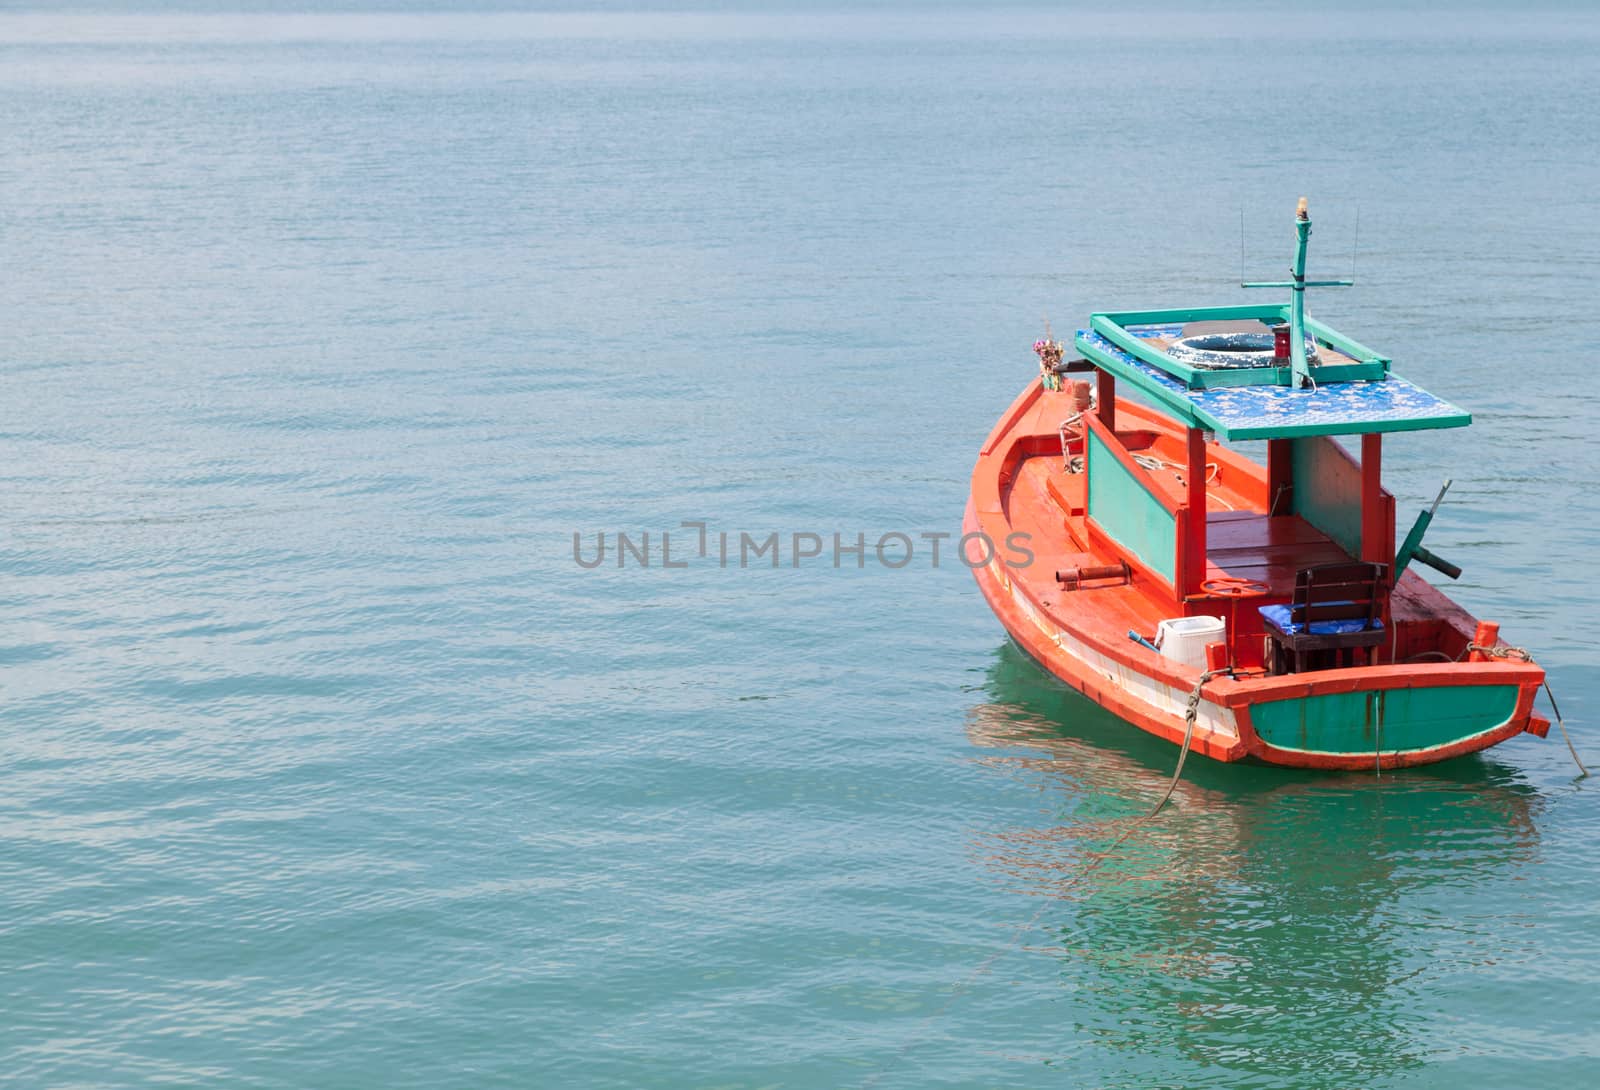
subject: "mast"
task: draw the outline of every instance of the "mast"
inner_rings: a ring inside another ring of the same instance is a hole
[[[1292,274],[1290,353],[1292,378],[1291,385],[1297,388],[1307,385],[1310,380],[1304,345],[1304,319],[1305,273],[1308,241],[1311,231],[1307,197],[1301,197],[1298,202],[1296,218],[1297,248]]]
[[[1244,282],[1241,286],[1245,288],[1291,288],[1290,323],[1290,342],[1291,384],[1294,388],[1314,386],[1305,352],[1305,288],[1310,287],[1341,287],[1353,285],[1353,280],[1334,280],[1306,281],[1305,274],[1308,244],[1312,223],[1309,215],[1307,197],[1301,197],[1297,203],[1296,218],[1297,248],[1290,281],[1256,282]]]

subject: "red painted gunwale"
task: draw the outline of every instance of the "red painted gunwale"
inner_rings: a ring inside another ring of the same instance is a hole
[[[1287,588],[1274,582],[1271,596],[1234,602],[1205,594],[1178,599],[1171,582],[1152,572],[1072,508],[1070,491],[1083,485],[1062,472],[1058,425],[1071,411],[1064,392],[1046,391],[1034,380],[1008,409],[985,441],[975,466],[963,530],[1002,544],[1013,531],[1029,532],[1036,559],[1028,567],[1010,567],[1005,549],[973,572],[982,593],[1011,637],[1051,673],[1121,718],[1158,737],[1180,744],[1186,731],[1182,708],[1201,675],[1127,639],[1129,629],[1149,635],[1160,618],[1196,614],[1229,616],[1235,660],[1244,665],[1260,624],[1250,631],[1256,605],[1287,600]],[[1536,664],[1497,659],[1481,662],[1401,662],[1280,676],[1216,677],[1202,689],[1203,710],[1192,741],[1194,750],[1219,761],[1248,760],[1295,767],[1366,770],[1426,764],[1486,748],[1527,730],[1542,736],[1549,724],[1531,709],[1544,673]],[[1483,734],[1421,751],[1341,754],[1285,750],[1265,742],[1253,730],[1249,709],[1260,702],[1335,693],[1462,685],[1517,685],[1520,693],[1510,721]],[[1392,593],[1390,623],[1396,634],[1395,646],[1413,651],[1422,644],[1466,648],[1477,621],[1410,570]],[[1267,469],[1216,443],[1208,443],[1205,460],[1217,465],[1216,503],[1242,507],[1234,514],[1211,512],[1210,531],[1230,525],[1250,529],[1266,513]],[[1115,407],[1116,435],[1152,436],[1157,455],[1184,450],[1187,430],[1151,409],[1120,398]],[[1054,579],[1055,568],[1096,565],[1127,561],[1134,572],[1128,583],[1065,592]],[[1300,547],[1269,542],[1256,549],[1267,572],[1292,571]],[[1158,479],[1153,494],[1185,526],[1191,494]],[[1238,737],[1207,725],[1207,713],[1233,714]],[[1134,690],[1151,684],[1166,688],[1160,707]],[[1208,578],[1229,575],[1214,553],[1206,558]],[[1118,442],[1109,448],[1132,472],[1143,473]],[[1380,494],[1390,518],[1384,545],[1393,547],[1392,496]],[[1195,585],[1179,570],[1177,585]],[[1083,656],[1101,656],[1107,664],[1087,662]],[[1250,549],[1235,549],[1232,555],[1255,556]]]

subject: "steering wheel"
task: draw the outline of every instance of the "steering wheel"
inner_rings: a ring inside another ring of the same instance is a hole
[[[1271,588],[1260,582],[1242,578],[1227,576],[1209,578],[1201,583],[1200,588],[1203,592],[1213,596],[1233,598],[1264,595],[1269,593]]]

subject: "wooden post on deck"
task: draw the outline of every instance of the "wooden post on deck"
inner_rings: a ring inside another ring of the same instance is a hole
[[[1184,568],[1189,586],[1180,588],[1180,594],[1200,593],[1201,583],[1207,578],[1207,544],[1206,449],[1205,433],[1200,429],[1191,427],[1187,430],[1186,501],[1188,512],[1186,529],[1187,533]]]
[[[1109,432],[1115,432],[1115,376],[1101,368],[1096,370],[1096,396],[1098,416]]]
[[[1386,508],[1382,500],[1381,469],[1382,436],[1378,433],[1366,433],[1361,438],[1361,561],[1392,564],[1394,558],[1388,554],[1388,533],[1384,524]]]

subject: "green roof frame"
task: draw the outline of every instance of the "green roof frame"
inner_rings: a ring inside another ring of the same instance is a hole
[[[1411,431],[1463,427],[1472,423],[1471,414],[1420,389],[1386,367],[1382,379],[1350,382],[1331,382],[1314,390],[1264,384],[1241,388],[1187,388],[1180,379],[1127,351],[1097,330],[1079,330],[1074,347],[1096,367],[1124,381],[1186,426],[1209,430],[1225,440],[1248,440]],[[1265,308],[1245,306],[1117,313],[1131,325],[1256,316]],[[1375,385],[1424,402],[1403,412],[1368,410],[1350,395]],[[1276,401],[1289,397],[1306,399],[1298,418],[1283,412],[1270,417],[1242,414],[1232,401]],[[1360,344],[1344,337],[1345,342],[1360,350]],[[1328,342],[1345,351],[1341,343]]]
[[[1089,320],[1092,329],[1123,350],[1179,379],[1191,389],[1267,384],[1292,385],[1293,379],[1291,366],[1214,369],[1194,368],[1174,358],[1127,330],[1129,326],[1154,325],[1181,325],[1189,322],[1256,319],[1270,326],[1292,323],[1290,304],[1248,304],[1230,306],[1093,313]],[[1356,363],[1309,365],[1308,372],[1317,383],[1382,379],[1388,374],[1393,361],[1334,329],[1307,316],[1303,318],[1304,329],[1318,341],[1352,358]]]

